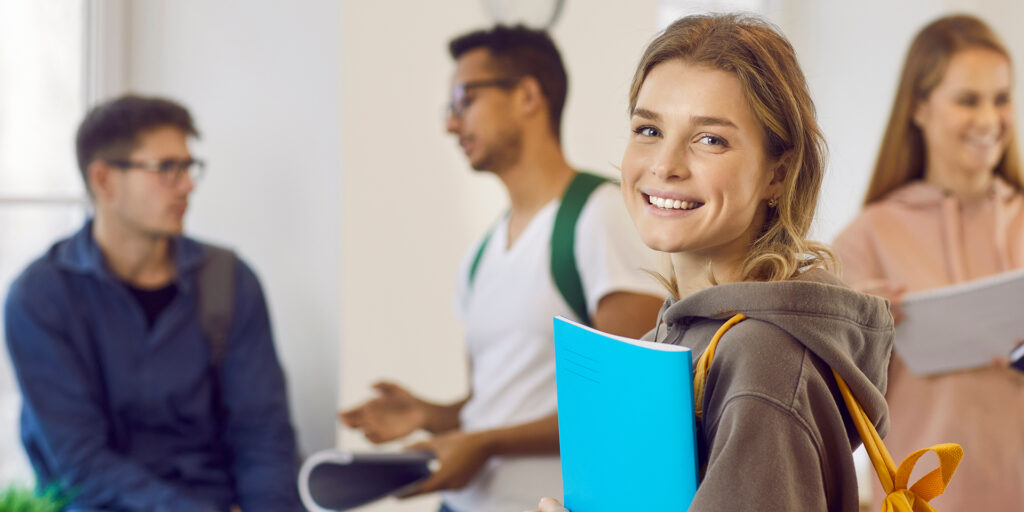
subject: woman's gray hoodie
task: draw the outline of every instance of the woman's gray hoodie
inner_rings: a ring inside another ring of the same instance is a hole
[[[718,328],[737,312],[749,318],[732,327],[719,342],[708,376],[703,403],[704,418],[697,435],[701,461],[707,469],[690,511],[858,511],[858,498],[852,451],[860,442],[830,369],[834,369],[842,376],[883,437],[888,427],[888,412],[884,396],[894,325],[885,300],[850,290],[828,271],[816,269],[784,282],[747,282],[714,286],[678,301],[667,300],[659,316],[658,327],[645,338],[690,347],[695,361],[703,352]]]

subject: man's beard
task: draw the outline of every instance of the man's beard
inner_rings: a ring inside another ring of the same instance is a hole
[[[521,132],[510,132],[503,133],[498,142],[492,145],[490,150],[484,153],[482,157],[476,161],[471,163],[471,167],[477,171],[483,171],[500,172],[517,164],[522,159],[523,143],[523,136]]]

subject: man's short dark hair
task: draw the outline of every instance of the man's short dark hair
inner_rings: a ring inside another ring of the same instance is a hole
[[[455,38],[449,44],[449,50],[452,57],[457,60],[465,53],[478,48],[486,48],[499,69],[515,78],[530,76],[538,81],[548,104],[551,127],[556,138],[560,138],[561,119],[567,93],[567,75],[559,52],[547,31],[530,29],[522,25],[509,26],[497,25],[488,30],[479,30]]]
[[[98,158],[124,158],[138,145],[140,135],[157,128],[168,126],[179,129],[187,135],[198,137],[199,133],[195,126],[191,115],[185,107],[169,99],[131,95],[125,95],[102,103],[92,108],[78,127],[76,138],[76,149],[78,166],[88,189],[88,166]]]

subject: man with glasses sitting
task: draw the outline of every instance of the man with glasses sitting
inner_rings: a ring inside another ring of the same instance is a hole
[[[416,447],[434,451],[440,463],[438,471],[418,488],[417,493],[443,490],[443,512],[500,512],[534,508],[536,496],[561,496],[556,403],[552,316],[563,315],[615,334],[639,337],[653,326],[665,292],[643,269],[656,269],[653,253],[643,244],[625,209],[618,186],[593,175],[578,172],[567,163],[560,143],[560,129],[568,79],[559,53],[548,33],[523,27],[499,26],[458,37],[448,47],[456,63],[445,129],[456,138],[472,169],[497,176],[509,195],[509,212],[467,252],[459,277],[457,308],[465,329],[470,361],[471,392],[465,399],[446,404],[431,403],[390,382],[377,384],[378,397],[341,414],[346,425],[361,429],[372,442],[386,442],[422,429],[434,436]],[[561,272],[570,265],[575,271]]]
[[[56,486],[71,499],[70,510],[226,512],[236,505],[246,512],[302,510],[295,486],[296,449],[286,396],[284,376],[276,356],[265,301],[255,273],[230,252],[181,236],[189,197],[202,173],[204,164],[191,156],[186,139],[199,135],[186,108],[165,99],[125,96],[94,107],[79,126],[76,143],[78,163],[96,212],[78,233],[57,243],[28,267],[10,287],[5,313],[7,343],[23,397],[22,440],[42,488]]]

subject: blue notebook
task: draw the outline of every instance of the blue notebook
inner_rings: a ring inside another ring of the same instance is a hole
[[[692,378],[691,350],[682,347],[634,340],[603,333],[561,317],[555,317],[554,329],[561,464],[565,507],[574,512],[620,512],[624,510],[687,511],[697,488],[697,460]]]

